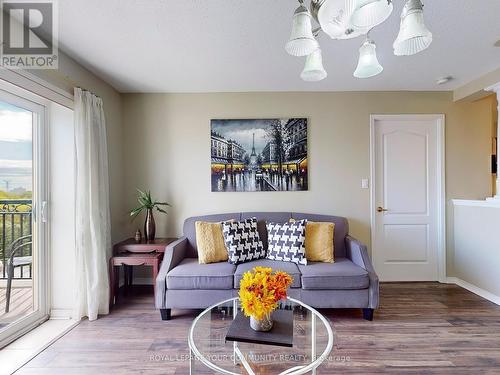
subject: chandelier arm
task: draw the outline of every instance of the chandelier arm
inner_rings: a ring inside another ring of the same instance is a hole
[[[369,29],[366,34],[366,38],[369,39],[370,35],[370,34],[375,27],[373,27]]]
[[[403,8],[402,15],[401,13],[401,18],[403,18],[412,12],[425,9],[424,8],[424,3],[420,0],[408,0]]]
[[[319,23],[318,16],[318,11],[325,1],[326,0],[311,0],[309,8],[314,20]]]
[[[312,30],[312,32],[313,36],[316,37],[317,37],[322,30],[322,28],[320,27],[318,27]]]

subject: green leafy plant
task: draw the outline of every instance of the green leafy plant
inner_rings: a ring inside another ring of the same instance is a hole
[[[156,208],[156,210],[162,213],[167,214],[167,213],[161,206],[171,206],[166,202],[161,202],[153,200],[151,196],[151,192],[149,190],[146,192],[137,189],[138,195],[137,199],[139,204],[138,207],[130,211],[130,216],[132,216],[132,220],[136,218],[142,211],[150,209],[152,210]]]

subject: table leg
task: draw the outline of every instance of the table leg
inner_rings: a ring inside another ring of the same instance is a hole
[[[241,364],[248,374],[249,375],[256,375],[255,373],[247,361],[245,357],[238,347],[236,347],[235,350],[235,354],[239,359]]]
[[[114,303],[116,304],[118,300],[119,290],[120,269],[120,266],[117,266],[113,265],[114,281],[114,286],[113,284],[114,292]]]
[[[159,261],[158,261],[154,263],[152,267],[153,285],[153,286],[155,301],[156,303],[156,279],[158,274],[159,268]]]
[[[133,266],[129,266],[129,287],[132,287],[133,283]]]
[[[190,350],[189,368],[189,374],[192,375],[194,374],[195,366],[194,359],[194,355],[191,349]]]
[[[129,273],[129,268],[131,267],[125,264],[123,265],[124,277],[124,295],[126,296],[128,295],[128,291]]]
[[[313,313],[311,317],[311,328],[312,326],[311,338],[312,342],[311,343],[311,360],[313,363],[316,359],[316,315]],[[316,375],[316,369],[312,369],[312,375]]]
[[[111,258],[109,262],[109,284],[110,296],[109,305],[111,309],[114,304],[114,297],[115,293],[114,288],[115,283],[114,279],[115,277],[114,272],[113,259]]]
[[[237,350],[238,352],[237,342],[235,341],[233,341],[233,361],[234,365],[237,365],[238,363],[238,359]],[[237,313],[237,308],[238,304],[237,303],[237,299],[233,300],[233,321],[236,317]]]

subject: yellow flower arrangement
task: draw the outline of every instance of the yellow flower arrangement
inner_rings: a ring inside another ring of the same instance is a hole
[[[256,320],[261,320],[265,317],[269,317],[272,311],[276,309],[279,301],[287,297],[287,289],[292,283],[293,279],[288,273],[280,271],[274,271],[270,268],[262,267],[256,267],[251,271],[245,272],[240,284],[239,296],[245,316],[253,316]]]

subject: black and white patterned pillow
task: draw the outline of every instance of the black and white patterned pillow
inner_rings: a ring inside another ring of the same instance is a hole
[[[228,262],[234,264],[238,264],[257,259],[265,258],[266,254],[262,241],[261,242],[257,228],[257,218],[251,218],[239,221],[222,222],[224,239],[228,252]]]
[[[267,223],[268,239],[268,245],[267,258],[273,260],[291,262],[296,264],[307,265],[307,260],[305,254],[305,232],[307,220],[300,220],[300,221],[281,223]]]

